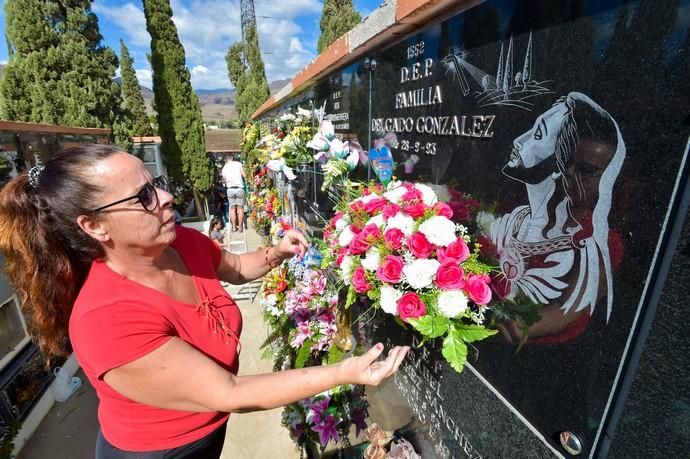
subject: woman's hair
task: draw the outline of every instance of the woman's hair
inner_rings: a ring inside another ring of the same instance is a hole
[[[71,351],[68,333],[69,317],[75,300],[84,282],[92,261],[104,255],[101,245],[77,226],[77,216],[88,215],[98,204],[97,198],[102,188],[94,183],[89,175],[92,165],[122,151],[118,147],[102,145],[89,145],[66,149],[47,162],[43,169],[34,168],[31,173],[21,173],[0,190],[0,248],[6,259],[6,275],[17,291],[30,332],[46,357],[68,355]]]
[[[211,237],[211,235],[214,229],[217,224],[221,224],[221,220],[218,218],[212,218],[210,222],[208,232],[208,236]]]

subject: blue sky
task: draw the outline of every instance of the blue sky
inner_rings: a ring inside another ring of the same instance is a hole
[[[192,84],[195,89],[231,88],[224,57],[229,45],[241,37],[240,16],[240,0],[171,0],[173,15],[181,41],[185,48],[188,68],[192,74]],[[269,81],[292,77],[317,55],[316,46],[319,34],[319,23],[323,0],[254,0],[258,26],[260,43]],[[105,44],[111,47],[119,54],[119,38],[123,39],[130,50],[140,83],[151,88],[151,71],[145,55],[150,51],[150,38],[146,30],[142,3],[123,0],[97,0],[92,3],[92,9],[98,17],[100,29]],[[378,7],[382,0],[354,0],[354,4],[363,17]],[[0,61],[7,62],[7,47],[0,45]],[[5,29],[4,7],[1,13],[0,30],[3,37]]]

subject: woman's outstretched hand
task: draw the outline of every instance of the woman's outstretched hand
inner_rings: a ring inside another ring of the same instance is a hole
[[[288,229],[284,236],[274,248],[276,255],[283,259],[287,259],[297,255],[301,257],[305,255],[309,247],[309,243],[305,237],[300,231],[293,229]]]
[[[361,384],[377,386],[385,379],[393,375],[398,369],[402,361],[410,348],[407,346],[396,346],[390,350],[386,359],[378,362],[377,359],[382,353],[385,347],[380,343],[378,343],[361,356],[348,358],[338,364],[341,379],[344,384]]]

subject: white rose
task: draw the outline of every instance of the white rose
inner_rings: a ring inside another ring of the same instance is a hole
[[[455,224],[447,218],[442,216],[433,216],[419,226],[419,231],[424,234],[431,243],[445,247],[457,240],[455,232]]]
[[[383,195],[385,198],[394,203],[397,204],[401,201],[402,197],[407,193],[407,188],[401,186],[396,187],[398,188],[390,189],[385,193]]]
[[[378,198],[379,196],[373,193],[365,196],[363,196],[354,200],[356,202],[361,202],[364,204],[365,204],[373,200]]]
[[[397,309],[397,302],[401,297],[403,293],[388,285],[383,285],[380,289],[380,303],[381,307],[386,313],[398,316]]]
[[[277,298],[275,294],[270,294],[265,298],[267,303],[272,306],[276,305],[277,303]]]
[[[365,226],[370,224],[374,224],[378,227],[380,228],[386,224],[383,214],[379,214],[371,218],[366,222]]]
[[[413,289],[418,290],[430,286],[435,277],[440,263],[434,259],[417,259],[403,267],[403,273],[407,282]]]
[[[468,303],[467,296],[460,290],[447,290],[449,291],[444,291],[439,294],[437,308],[441,314],[449,318],[455,318],[461,315],[466,311]]]
[[[340,266],[342,281],[343,279],[344,283],[349,285],[351,281],[352,266],[353,260],[352,256],[348,255],[345,255]]]
[[[345,227],[349,225],[349,216],[347,215],[343,215],[336,221],[335,226],[336,230],[340,231],[344,229]]]
[[[355,234],[351,231],[349,226],[346,226],[341,232],[339,236],[338,237],[338,244],[342,247],[346,247],[348,246],[355,236]]]
[[[422,193],[422,200],[426,206],[431,206],[436,203],[438,199],[433,189],[425,184],[415,184],[415,188]]]
[[[403,212],[401,211],[392,217],[387,220],[387,229],[392,228],[396,228],[403,232],[406,236],[410,236],[412,234],[414,226],[414,219]]]
[[[380,251],[375,247],[371,247],[366,253],[365,257],[361,260],[361,264],[366,270],[371,271],[376,271],[380,264]]]

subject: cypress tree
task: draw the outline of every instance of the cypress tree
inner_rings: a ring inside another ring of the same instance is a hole
[[[264,63],[261,56],[256,28],[252,26],[247,28],[245,35],[245,42],[234,43],[229,49],[226,58],[229,77],[236,89],[235,104],[240,122],[246,121],[270,96],[270,92],[266,76]]]
[[[118,60],[113,50],[102,45],[97,18],[90,10],[91,0],[74,0],[67,2],[48,0],[7,0],[5,4],[6,30],[10,57],[0,84],[2,96],[2,115],[7,119],[14,120],[88,127],[112,127],[116,119],[119,105],[119,86],[113,81]]]
[[[352,0],[324,0],[322,15],[320,21],[320,26],[321,34],[318,40],[317,47],[319,54],[332,43],[357,25],[361,20],[361,16],[354,8]]]
[[[190,73],[185,64],[185,53],[178,36],[172,17],[172,10],[168,0],[143,0],[147,29],[151,37],[151,52],[150,59],[153,71],[153,86],[155,107],[158,114],[158,130],[162,140],[161,150],[170,173],[179,180],[186,178],[195,190],[205,193],[213,186],[214,171],[211,161],[206,152],[203,121],[199,101],[191,86]]]
[[[122,40],[120,40],[121,47],[120,62],[122,87],[125,111],[131,120],[133,136],[151,136],[153,133],[146,111],[145,105],[140,86],[133,67],[133,60],[130,56],[128,49]]]

